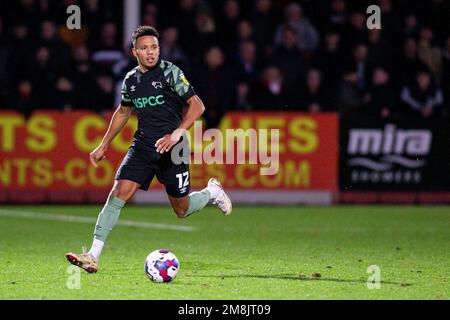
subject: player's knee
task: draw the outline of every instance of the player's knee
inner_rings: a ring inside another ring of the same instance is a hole
[[[178,207],[177,208],[173,208],[174,213],[176,214],[178,218],[182,219],[186,217],[185,216],[186,210],[184,208]]]
[[[133,194],[131,190],[128,190],[124,188],[118,187],[114,187],[112,190],[112,195],[125,201],[127,201],[131,198],[132,194]]]

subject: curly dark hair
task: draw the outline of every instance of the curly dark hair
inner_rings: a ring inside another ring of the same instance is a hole
[[[157,30],[153,27],[149,26],[139,26],[132,34],[132,39],[133,47],[137,46],[136,45],[136,42],[139,37],[146,36],[154,36],[159,39],[159,34]]]

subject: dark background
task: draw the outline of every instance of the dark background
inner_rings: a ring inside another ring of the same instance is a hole
[[[412,118],[426,121],[431,118],[448,118],[450,87],[450,1],[438,0],[407,1],[403,0],[347,0],[285,1],[281,0],[228,1],[182,0],[178,1],[142,1],[141,23],[155,26],[161,33],[161,58],[171,60],[182,68],[207,107],[205,117],[209,127],[214,127],[228,110],[282,110],[311,112],[336,111],[344,115],[362,113],[378,118]],[[85,109],[96,111],[111,110],[117,106],[120,84],[126,72],[137,64],[130,57],[130,48],[123,45],[123,1],[87,0],[20,0],[0,2],[0,109],[15,109],[29,116],[36,109],[72,110]],[[65,8],[73,4],[81,6],[82,30],[69,31],[65,26],[68,15]],[[366,26],[366,8],[373,4],[380,5],[382,30],[368,30]],[[426,85],[420,87],[417,81],[419,72]],[[424,111],[431,98],[434,102],[430,110]]]

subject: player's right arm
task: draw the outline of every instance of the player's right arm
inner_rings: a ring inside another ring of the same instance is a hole
[[[116,135],[120,132],[127,122],[130,116],[131,111],[133,107],[127,106],[119,105],[113,115],[111,120],[107,131],[104,136],[100,145],[90,153],[90,161],[94,167],[98,167],[98,162],[105,158],[105,154],[110,144]]]
[[[120,132],[127,122],[130,116],[131,111],[133,106],[133,103],[128,91],[127,84],[127,79],[130,73],[129,72],[123,81],[121,91],[121,103],[115,111],[110,122],[108,129],[104,136],[100,145],[90,153],[90,161],[94,167],[98,167],[98,162],[105,158],[105,154],[110,144],[116,135]]]

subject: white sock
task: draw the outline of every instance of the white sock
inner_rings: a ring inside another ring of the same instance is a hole
[[[218,186],[211,184],[212,185],[208,185],[205,189],[209,191],[211,200],[215,200],[217,197],[219,193],[220,189]]]
[[[104,244],[104,242],[100,240],[96,239],[94,239],[92,245],[92,246],[88,253],[89,253],[98,261],[102,251]]]

